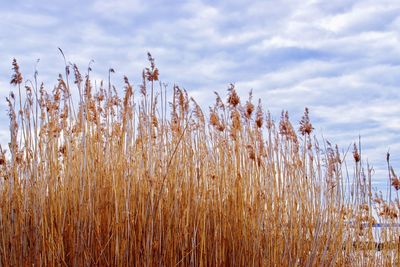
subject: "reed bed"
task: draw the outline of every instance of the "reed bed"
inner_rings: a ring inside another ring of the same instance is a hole
[[[253,103],[252,94],[244,102],[240,99],[234,85],[229,86],[226,102],[216,93],[215,102],[206,114],[184,89],[177,86],[170,88],[159,82],[159,72],[150,53],[149,66],[143,70],[143,82],[134,89],[128,78],[124,79],[124,94],[120,96],[110,80],[114,70],[110,68],[108,80],[95,87],[90,77],[91,69],[82,75],[76,65],[68,65],[52,91],[46,91],[36,75],[32,81],[24,80],[15,59],[13,63],[14,73],[11,82],[15,89],[8,98],[10,125],[10,141],[8,149],[0,149],[0,266],[360,266],[395,265],[399,263],[397,231],[389,229],[382,236],[385,245],[377,252],[372,239],[372,226],[375,222],[396,223],[399,212],[398,200],[389,202],[371,191],[371,167],[363,167],[358,145],[350,152],[343,155],[335,145],[315,139],[307,108],[298,128],[292,125],[285,111],[277,123],[264,111],[261,101]],[[397,177],[390,165],[388,155],[388,164],[395,195]],[[78,102],[73,100],[72,91],[79,95]]]

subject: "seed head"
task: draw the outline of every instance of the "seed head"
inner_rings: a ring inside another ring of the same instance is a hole
[[[14,73],[10,82],[10,84],[14,85],[18,85],[22,83],[23,80],[22,75],[19,70],[19,66],[15,58],[14,58],[12,63],[13,67]]]
[[[263,113],[261,103],[261,99],[259,99],[259,100],[256,113],[256,117],[255,121],[258,128],[261,128],[263,124]]]
[[[241,126],[240,113],[236,110],[234,110],[231,115],[232,123],[232,128],[236,130],[241,130]]]
[[[249,94],[249,99],[246,103],[245,110],[245,116],[247,119],[251,119],[250,118],[254,110],[254,105],[252,103],[252,89]]]
[[[254,106],[251,102],[247,102],[246,105],[246,111],[245,116],[247,119],[251,119],[250,118],[254,110]]]
[[[392,176],[391,180],[391,184],[396,190],[397,192],[400,188],[400,181],[395,172],[394,171],[393,167],[390,167],[391,174]]]
[[[236,92],[235,87],[233,84],[230,84],[230,88],[227,90],[229,91],[228,98],[228,102],[232,107],[236,107],[240,102],[240,99]]]
[[[353,156],[355,161],[358,162],[361,160],[361,157],[358,151],[357,146],[354,142]]]
[[[309,111],[307,107],[306,106],[304,113],[304,114],[300,122],[300,126],[299,130],[300,132],[303,136],[307,134],[307,135],[311,135],[310,134],[314,128],[313,128],[309,118]]]
[[[220,125],[219,124],[219,120],[218,116],[215,111],[211,111],[210,118],[210,124],[214,126]]]
[[[145,75],[148,81],[158,81],[159,73],[159,72],[155,65],[155,61],[151,54],[149,52],[148,54],[148,59],[150,63],[150,68],[146,68]]]

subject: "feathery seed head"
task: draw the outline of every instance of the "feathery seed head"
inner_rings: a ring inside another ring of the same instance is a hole
[[[15,58],[14,58],[12,63],[13,67],[14,73],[10,82],[10,84],[14,85],[18,85],[22,83],[23,79],[21,72],[20,74],[19,66]]]

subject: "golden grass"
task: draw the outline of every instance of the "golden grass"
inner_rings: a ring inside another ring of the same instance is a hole
[[[276,124],[269,113],[265,114],[260,101],[254,106],[251,95],[243,105],[234,86],[230,86],[226,103],[218,95],[207,119],[200,107],[182,88],[174,86],[170,103],[166,87],[157,82],[159,74],[153,59],[149,53],[150,66],[143,71],[143,83],[136,92],[126,77],[123,97],[119,97],[110,80],[94,89],[89,72],[83,77],[75,65],[67,65],[64,76],[60,75],[57,86],[50,92],[37,85],[37,77],[31,82],[24,82],[17,63],[13,61],[14,73],[11,83],[17,87],[18,97],[11,93],[9,98],[10,132],[9,157],[2,149],[0,155],[0,266],[242,266],[371,266],[396,264],[399,255],[395,245],[384,247],[379,253],[369,253],[374,209],[378,211],[380,221],[397,222],[398,206],[371,194],[371,169],[363,170],[357,145],[353,152],[354,174],[348,176],[344,158],[337,148],[325,142],[321,145],[312,135],[313,128],[306,110],[298,131],[292,126],[287,113],[283,113],[280,121]],[[71,96],[72,87],[78,89],[80,98],[76,109]],[[393,230],[389,232],[386,240],[399,234]]]

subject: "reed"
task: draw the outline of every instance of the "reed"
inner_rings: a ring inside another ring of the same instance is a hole
[[[292,124],[287,112],[283,112],[279,122],[274,122],[269,112],[264,111],[260,100],[254,105],[251,92],[246,102],[240,100],[234,85],[230,85],[226,102],[216,93],[216,101],[207,115],[182,87],[175,86],[169,90],[159,80],[159,72],[152,57],[148,53],[149,65],[143,72],[143,82],[136,91],[125,76],[124,94],[120,97],[109,79],[114,70],[110,68],[108,81],[93,89],[90,67],[83,76],[76,65],[67,65],[54,90],[48,91],[34,78],[34,83],[24,80],[17,63],[13,60],[14,74],[10,83],[19,91],[17,96],[13,93],[7,98],[10,120],[10,141],[8,151],[0,148],[0,266],[255,266],[370,266],[399,264],[399,252],[394,242],[377,252],[371,245],[373,225],[376,221],[391,223],[398,222],[399,207],[398,200],[387,203],[381,195],[374,195],[371,189],[371,167],[363,167],[358,145],[354,145],[353,157],[339,152],[339,148],[323,140],[319,142],[313,135],[313,128],[307,108],[297,130]],[[399,235],[397,230],[388,230],[383,237],[388,242]],[[395,191],[399,188],[397,175],[390,169]],[[71,93],[74,89],[80,93],[76,109]]]

